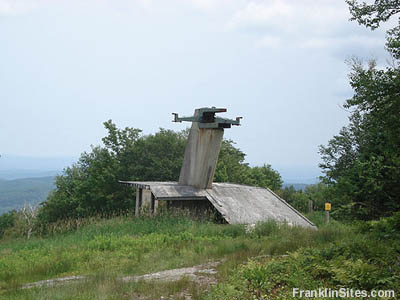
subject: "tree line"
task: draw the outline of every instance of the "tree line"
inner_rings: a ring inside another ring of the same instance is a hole
[[[371,60],[364,64],[359,58],[351,60],[350,84],[355,94],[345,101],[344,107],[351,111],[348,124],[324,146],[320,146],[320,152],[323,162],[320,166],[325,175],[322,179],[329,188],[329,196],[337,208],[336,214],[342,218],[373,219],[385,216],[389,216],[400,209],[400,70],[399,66],[400,58],[400,20],[397,19],[399,25],[387,30],[386,49],[391,59],[391,63],[384,69],[379,69],[375,61]],[[400,0],[376,0],[371,4],[354,0],[346,0],[353,20],[373,30],[400,12]]]

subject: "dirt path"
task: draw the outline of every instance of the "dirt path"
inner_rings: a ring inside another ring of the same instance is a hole
[[[174,281],[179,280],[185,276],[189,278],[194,281],[205,284],[211,284],[216,282],[214,276],[209,276],[217,273],[216,267],[222,262],[217,261],[191,267],[167,270],[143,275],[119,277],[118,279],[124,282],[128,282],[146,280]],[[21,287],[23,289],[27,289],[36,287],[49,286],[71,282],[78,281],[89,278],[86,276],[69,276],[67,277],[45,280],[40,281],[26,284]]]

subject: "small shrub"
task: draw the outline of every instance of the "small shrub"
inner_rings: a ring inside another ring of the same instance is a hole
[[[269,236],[278,231],[279,231],[279,225],[276,221],[270,220],[272,221],[261,222],[257,224],[256,225],[254,232],[254,233],[257,237],[268,236]]]
[[[0,217],[0,238],[2,238],[6,230],[11,227],[14,226],[16,217],[16,212],[14,209],[13,211],[1,214]]]
[[[379,220],[375,220],[366,222],[359,222],[355,225],[359,232],[364,233],[368,233],[374,236],[379,239],[389,239],[400,238],[400,212],[395,212],[391,217],[383,218]]]

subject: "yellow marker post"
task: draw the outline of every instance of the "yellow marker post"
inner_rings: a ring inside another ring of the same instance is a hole
[[[329,202],[325,203],[325,211],[330,211],[331,209],[331,203],[327,203]]]
[[[326,202],[325,205],[325,223],[328,224],[329,222],[329,213],[331,209],[331,203]]]

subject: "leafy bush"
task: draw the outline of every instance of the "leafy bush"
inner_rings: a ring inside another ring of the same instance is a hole
[[[16,212],[14,209],[13,211],[1,214],[0,217],[0,239],[4,234],[5,230],[15,225],[15,218]]]
[[[385,239],[396,238],[400,239],[400,212],[395,212],[392,217],[384,218],[379,219],[381,220],[376,220],[365,222],[361,222],[357,223],[359,231],[363,233],[369,233],[379,239]]]

